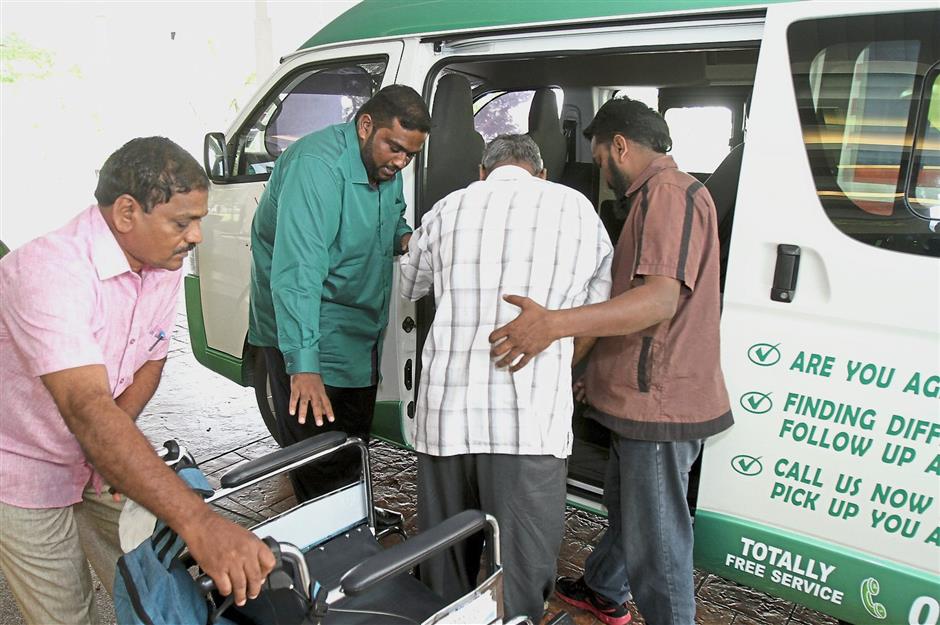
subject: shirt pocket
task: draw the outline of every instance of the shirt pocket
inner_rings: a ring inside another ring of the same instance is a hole
[[[170,329],[162,326],[160,320],[154,320],[149,323],[143,324],[136,332],[132,331],[127,348],[122,358],[117,381],[117,387],[122,391],[133,383],[136,373],[151,360],[160,360],[167,357],[169,342]]]

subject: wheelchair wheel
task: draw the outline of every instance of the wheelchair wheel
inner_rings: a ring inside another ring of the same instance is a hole
[[[253,379],[256,401],[262,418],[267,429],[279,446],[283,447],[284,445],[280,438],[274,413],[274,407],[271,395],[270,381],[263,353],[258,349],[254,355]]]

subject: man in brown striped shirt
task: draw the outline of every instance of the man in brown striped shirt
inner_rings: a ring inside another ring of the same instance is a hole
[[[523,297],[507,296],[507,300],[523,308],[519,318],[491,334],[494,355],[503,357],[497,364],[518,369],[551,342],[563,336],[598,337],[584,381],[575,391],[592,405],[588,415],[613,431],[604,500],[609,512],[609,528],[589,558],[582,579],[560,578],[555,586],[562,600],[590,611],[608,625],[625,625],[630,619],[623,603],[632,595],[649,625],[692,625],[696,613],[692,575],[692,527],[686,500],[689,470],[706,438],[731,426],[733,417],[719,362],[719,251],[715,207],[706,189],[695,178],[678,170],[673,159],[665,154],[672,148],[668,128],[662,117],[643,103],[624,98],[611,100],[602,107],[584,133],[591,139],[594,159],[613,191],[629,201],[630,210],[615,250],[611,301],[567,310],[548,310]]]

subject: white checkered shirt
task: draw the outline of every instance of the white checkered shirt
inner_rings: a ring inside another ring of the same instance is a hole
[[[402,295],[416,301],[433,289],[437,311],[422,353],[423,364],[417,403],[416,451],[439,456],[474,453],[569,456],[572,442],[571,419],[573,408],[571,372],[573,338],[556,341],[516,374],[495,367],[490,355],[489,333],[518,316],[519,308],[501,300],[504,294],[523,295],[552,310],[605,301],[610,294],[612,247],[606,231],[590,202],[576,190],[535,177],[517,166],[497,167],[486,180],[477,182],[440,200],[424,217],[400,262]]]

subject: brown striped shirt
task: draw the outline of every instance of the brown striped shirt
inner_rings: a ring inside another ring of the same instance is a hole
[[[719,283],[719,247],[715,209],[708,191],[696,178],[678,170],[672,157],[664,155],[654,160],[626,192],[631,207],[615,250],[611,298],[641,284],[643,276],[652,275],[672,277],[682,284],[675,317],[635,334],[599,339],[591,354],[586,380],[588,397],[601,423],[625,438],[654,441],[697,440],[721,431],[733,424],[730,405],[720,364],[719,335],[720,304]]]

